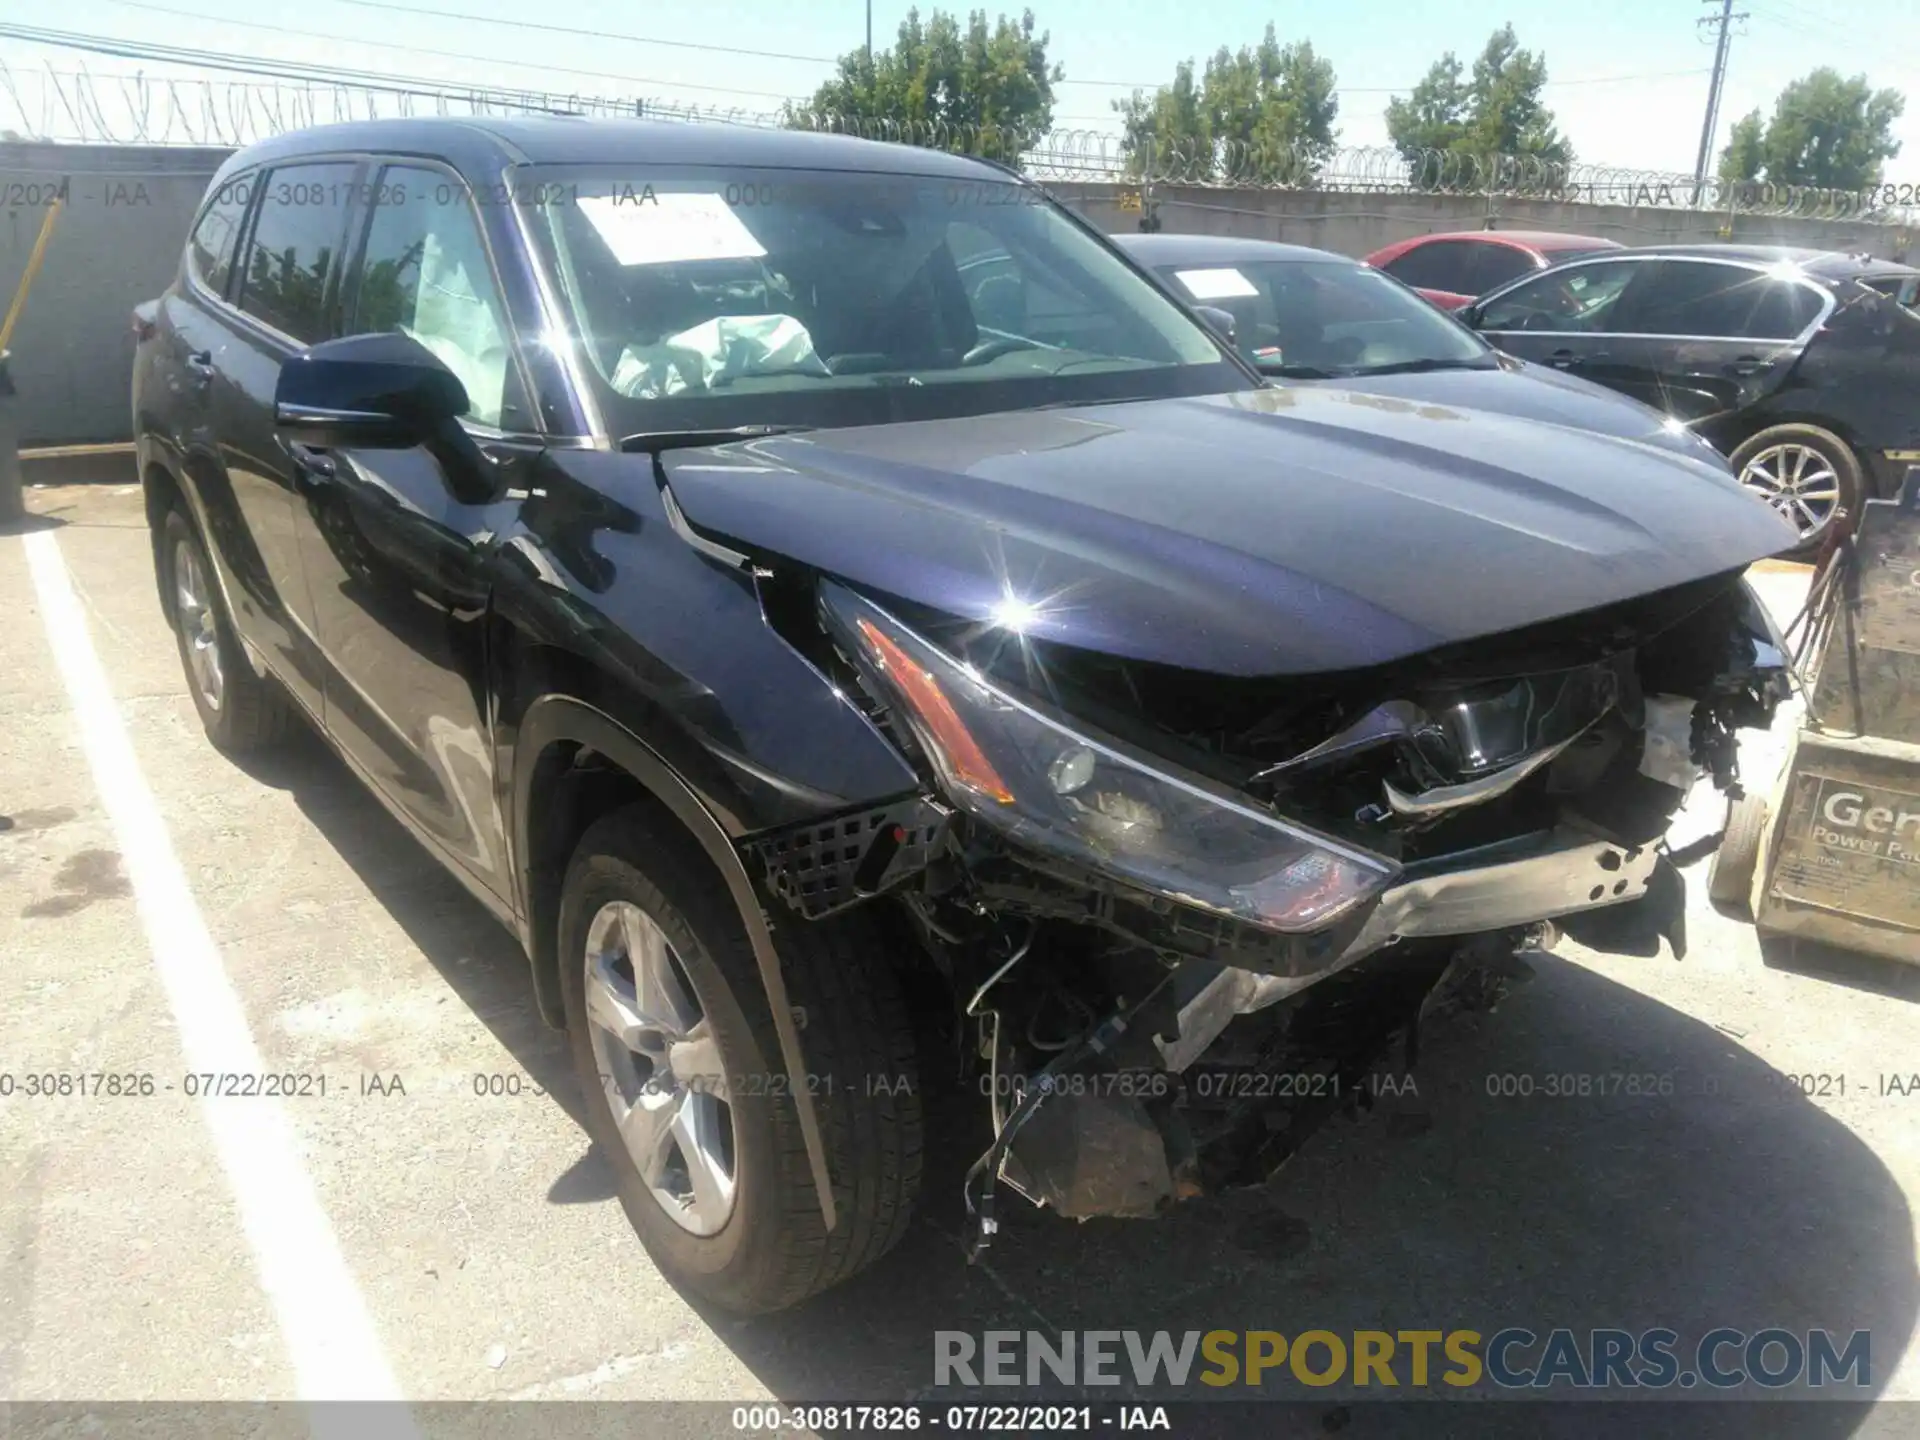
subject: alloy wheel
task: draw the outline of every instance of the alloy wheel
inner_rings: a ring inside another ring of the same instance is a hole
[[[176,545],[173,560],[176,618],[184,644],[191,679],[208,709],[218,712],[224,699],[225,680],[219,642],[218,620],[207,578],[196,546],[184,540]]]
[[[1785,442],[1764,448],[1749,459],[1739,476],[1740,483],[1754,491],[1797,528],[1803,540],[1812,538],[1831,521],[1841,499],[1840,479],[1833,465],[1821,451],[1803,443]]]
[[[734,1208],[736,1137],[725,1068],[707,1018],[660,925],[634,903],[617,901],[603,905],[593,917],[585,940],[585,1008],[598,1071],[611,1114],[631,1159],[655,1200],[674,1221],[696,1236],[712,1236],[725,1225]]]

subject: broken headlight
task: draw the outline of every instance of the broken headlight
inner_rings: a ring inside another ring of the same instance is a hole
[[[953,803],[1009,838],[1062,856],[1170,898],[1268,929],[1292,932],[1321,928],[1383,889],[1396,872],[1394,863],[1287,822],[1196,776],[1179,774],[1121,744],[1052,718],[1030,702],[1008,693],[870,603],[835,584],[822,589],[823,617],[846,651],[908,724]]]

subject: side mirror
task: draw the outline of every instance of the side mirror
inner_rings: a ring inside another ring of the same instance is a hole
[[[1478,330],[1479,326],[1480,309],[1477,303],[1471,302],[1460,307],[1453,312],[1454,318],[1467,327]]]
[[[396,332],[342,337],[312,347],[282,366],[275,391],[275,424],[289,438],[315,447],[410,448],[445,434],[448,426],[469,408],[463,383],[418,341]]]
[[[1219,334],[1231,345],[1236,339],[1236,322],[1232,313],[1218,307],[1197,304],[1194,308],[1195,313],[1211,328]]]

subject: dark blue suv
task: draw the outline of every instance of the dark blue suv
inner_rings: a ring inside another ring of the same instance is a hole
[[[1771,719],[1782,658],[1741,572],[1795,537],[1721,469],[1648,444],[1470,408],[1269,384],[1108,242],[1015,173],[964,158],[827,136],[559,119],[389,121],[295,133],[235,154],[214,180],[168,292],[141,308],[132,397],[160,591],[209,737],[232,752],[270,744],[300,715],[527,950],[540,1009],[569,1033],[593,1134],[614,1160],[625,1207],[662,1271],[700,1297],[747,1313],[788,1306],[877,1260],[907,1226],[923,1163],[922,1089],[965,1055],[982,1132],[965,1183],[974,1245],[987,1244],[1003,1187],[1070,1215],[1145,1215],[1285,1158],[1273,1107],[1313,1107],[1409,1022],[1445,968],[1536,942],[1546,919],[1621,904],[1670,921],[1679,890],[1660,837],[1697,773],[1731,779],[1734,728]],[[1242,1082],[1271,1072],[1323,1077],[1294,1091]]]

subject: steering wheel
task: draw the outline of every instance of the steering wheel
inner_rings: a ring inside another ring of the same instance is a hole
[[[1038,348],[1036,342],[1023,337],[1004,335],[983,340],[965,353],[960,362],[962,367],[971,367],[986,363],[1017,350]]]

